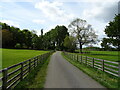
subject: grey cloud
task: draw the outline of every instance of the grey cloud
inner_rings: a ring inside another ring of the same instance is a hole
[[[118,3],[118,14],[120,14],[120,0]]]
[[[99,19],[105,21],[103,22],[108,22],[112,20],[113,20],[113,19],[115,16],[115,14],[118,14],[118,3],[117,2],[113,4],[111,4],[108,2],[106,5],[105,3],[106,7],[105,5],[103,9],[102,7],[102,12],[94,17],[97,19]],[[110,6],[108,5],[110,4]]]

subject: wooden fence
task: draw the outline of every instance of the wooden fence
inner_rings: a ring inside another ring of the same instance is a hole
[[[117,77],[120,77],[120,62],[115,62],[101,59],[94,58],[92,57],[84,56],[76,54],[68,53],[69,52],[64,52],[64,56],[65,54],[69,59],[78,61],[79,62],[82,64],[84,64],[91,67],[98,69],[105,72]]]
[[[41,63],[41,66],[44,62],[44,60],[45,60],[49,57],[52,52],[53,54],[53,51],[45,54],[40,55],[25,61],[9,67],[4,69],[0,71],[0,77],[1,75],[0,81],[0,85],[1,83],[0,89],[6,90],[7,89],[13,88],[22,80],[26,77],[31,70],[35,69],[35,67],[39,64],[40,65]]]

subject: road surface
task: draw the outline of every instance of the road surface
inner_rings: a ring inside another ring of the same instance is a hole
[[[90,77],[77,68],[71,64],[61,56],[61,52],[59,51],[55,52],[51,57],[50,64],[49,62],[48,68],[46,80],[44,87],[45,88],[105,88],[105,87],[101,85]]]

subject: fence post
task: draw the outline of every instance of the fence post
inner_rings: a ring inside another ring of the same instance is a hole
[[[38,55],[37,57],[37,66],[38,64]]]
[[[81,56],[81,64],[82,62],[82,54]]]
[[[119,64],[118,69],[119,67],[118,75],[120,80],[120,61],[117,63]]]
[[[34,59],[34,70],[35,68],[35,57]]]
[[[3,71],[3,82],[2,89],[5,90],[7,89],[7,69],[6,67]]]
[[[75,59],[75,53],[74,55],[74,61]]]
[[[120,61],[118,62],[119,66],[117,67],[119,67],[118,76],[118,89],[120,90]]]
[[[29,73],[31,70],[30,71],[31,68],[31,59],[29,59]]]
[[[94,57],[93,60],[92,64],[93,62],[93,69],[94,67]]]
[[[39,59],[40,59],[39,62],[41,65],[41,59],[42,61],[41,56],[40,54]]]
[[[77,63],[78,61],[78,54],[77,56]]]
[[[75,59],[77,62],[77,57],[76,56],[78,55],[75,55]]]
[[[73,54],[74,56],[74,61],[75,59],[75,54]]]
[[[72,55],[72,61],[73,59],[73,53]]]
[[[73,55],[73,61],[74,59],[74,53]]]
[[[43,56],[41,54],[41,59],[40,63],[42,64]]]
[[[87,55],[86,57],[86,66],[87,64]]]
[[[38,56],[38,65],[40,62],[40,56]]]
[[[102,71],[104,71],[104,59],[102,62]]]
[[[21,71],[20,78],[22,81],[23,77],[23,63],[21,63]]]
[[[76,61],[76,55],[74,55],[75,59]]]

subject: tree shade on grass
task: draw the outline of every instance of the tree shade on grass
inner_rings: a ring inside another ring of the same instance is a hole
[[[31,50],[17,49],[2,49],[2,68],[5,68],[10,66],[21,62],[34,57],[38,55],[40,55],[48,52],[50,51],[43,51],[35,50]]]

